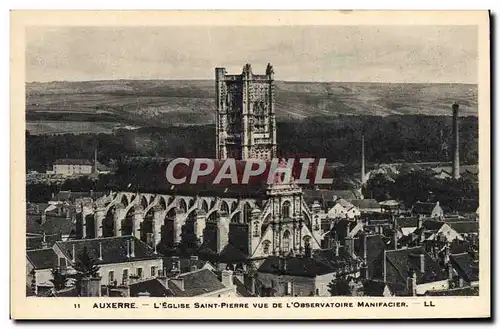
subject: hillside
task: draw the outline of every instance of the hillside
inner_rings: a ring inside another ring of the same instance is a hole
[[[214,122],[214,81],[208,80],[117,80],[113,81],[51,82],[44,83],[34,82],[26,83],[26,105],[28,128],[32,133],[50,132],[57,133],[58,129],[54,122],[64,122],[64,132],[83,130],[83,132],[95,129],[105,131],[120,125],[153,126],[164,126],[168,124],[205,124]],[[276,112],[279,120],[302,119],[313,116],[362,115],[384,116],[398,114],[450,115],[450,104],[456,100],[461,106],[461,116],[477,116],[477,86],[460,84],[395,84],[334,82],[330,83],[292,82],[276,81]]]

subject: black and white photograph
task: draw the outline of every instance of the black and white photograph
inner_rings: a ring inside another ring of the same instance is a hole
[[[402,308],[410,314],[413,307],[433,306],[440,297],[482,297],[491,285],[479,279],[489,272],[489,258],[479,251],[491,244],[482,230],[489,228],[489,199],[480,201],[480,181],[489,180],[489,168],[480,167],[480,122],[489,105],[480,102],[480,43],[485,42],[477,24],[387,24],[173,25],[159,25],[27,25],[24,29],[24,149],[16,149],[24,158],[25,197],[21,214],[25,216],[25,236],[16,242],[25,242],[25,298],[63,301],[65,297],[99,297],[118,304],[133,297],[148,297],[129,307],[213,309],[207,312],[222,312],[224,308],[254,308],[260,303],[286,297],[288,308],[308,307],[339,308]],[[187,297],[192,304],[177,303]],[[249,307],[247,298],[258,298]]]

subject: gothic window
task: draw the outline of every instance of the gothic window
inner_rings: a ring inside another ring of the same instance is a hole
[[[243,208],[243,212],[244,216],[243,217],[244,223],[248,223],[251,219],[251,214],[252,210],[250,205],[247,203],[245,203]]]
[[[255,222],[254,225],[253,236],[255,237],[259,237],[260,235],[260,224],[259,222]]]
[[[263,242],[263,253],[266,255],[268,255],[270,251],[270,246],[271,242],[268,240],[267,240]]]
[[[282,216],[284,219],[289,218],[290,218],[290,211],[291,203],[289,201],[285,201],[282,206]]]
[[[226,213],[229,214],[230,210],[229,212],[229,207],[227,203],[228,202],[223,201],[221,205],[221,211]]]
[[[288,253],[290,250],[290,232],[287,230],[286,230],[283,235],[283,251],[284,253]]]

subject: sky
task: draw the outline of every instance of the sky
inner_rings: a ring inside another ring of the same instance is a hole
[[[268,61],[275,67],[275,79],[289,81],[350,82],[450,83],[477,83],[478,40],[476,27],[470,26],[342,26],[244,27],[240,26],[198,27],[29,27],[26,31],[26,81],[71,81],[127,79],[214,79],[214,67],[225,67],[229,74],[240,74],[244,63],[251,63],[254,74],[263,74]]]

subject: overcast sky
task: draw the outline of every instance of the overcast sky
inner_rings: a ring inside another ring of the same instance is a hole
[[[421,82],[477,83],[477,29],[473,27],[427,26],[423,27],[407,26],[318,26],[290,27],[140,27],[106,28],[69,27],[59,28],[28,28],[26,32],[27,47],[26,70],[26,81],[130,79],[214,79],[214,67],[226,67],[230,74],[240,73],[245,62],[251,63],[255,74],[263,74],[267,63],[271,62],[275,66],[276,80],[303,81]]]

